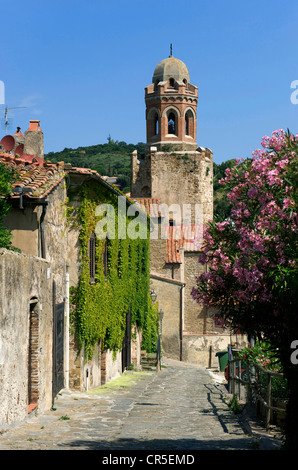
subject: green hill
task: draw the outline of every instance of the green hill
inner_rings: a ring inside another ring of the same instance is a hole
[[[107,143],[84,147],[79,147],[75,149],[67,148],[59,152],[49,152],[44,158],[54,163],[61,161],[67,163],[71,163],[74,167],[85,168],[90,168],[97,171],[101,176],[117,176],[118,180],[117,183],[120,184],[122,190],[129,190],[131,165],[130,166],[131,155],[134,150],[137,150],[139,155],[145,154],[145,144],[141,143],[135,144],[128,144],[122,141],[118,142],[113,140],[109,137]]]

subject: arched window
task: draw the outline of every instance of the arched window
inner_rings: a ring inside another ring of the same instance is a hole
[[[185,135],[189,135],[189,118],[188,114],[186,114],[185,119]]]
[[[154,135],[158,135],[159,133],[159,125],[158,114],[156,113],[154,117]]]
[[[176,117],[174,113],[172,112],[170,112],[168,116],[168,134],[176,134]]]
[[[169,81],[169,87],[174,88],[175,84],[175,82],[173,78],[170,78]]]
[[[192,136],[193,136],[193,131],[194,131],[193,127],[194,123],[193,125],[194,118],[193,113],[189,110],[188,110],[185,115],[185,135]]]

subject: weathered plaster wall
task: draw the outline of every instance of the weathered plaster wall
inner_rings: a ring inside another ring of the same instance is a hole
[[[52,333],[53,329],[52,298],[52,286],[51,279],[48,279],[48,272],[49,264],[46,260],[1,249],[0,254],[0,428],[4,429],[24,419],[28,414],[28,359],[30,298],[34,296],[38,299],[37,307],[39,326],[38,355],[39,394],[38,403],[39,410],[43,411],[51,407],[52,399]]]
[[[21,249],[24,253],[35,256],[39,256],[39,224],[40,212],[39,207],[28,206],[22,209],[16,206],[12,211],[11,209],[5,220],[5,224],[11,232],[13,237],[12,242],[14,246]]]
[[[65,294],[66,262],[67,258],[68,239],[67,222],[65,214],[66,188],[64,180],[49,195],[47,199],[49,203],[47,209],[45,219],[45,237],[46,259],[50,261],[51,265],[51,274],[56,284],[56,303],[64,302]]]
[[[67,237],[65,210],[66,192],[65,181],[62,181],[47,197],[46,215],[44,221],[45,257],[51,264],[51,271],[52,279],[56,280],[57,303],[62,302],[65,296],[65,276],[66,270],[67,248],[68,244]],[[11,230],[13,237],[11,243],[25,254],[42,257],[41,240],[41,226],[42,206],[38,205],[26,205],[26,201],[24,197],[24,209],[20,209],[17,205],[11,210],[5,220],[5,225]]]
[[[142,330],[138,329],[135,325],[132,330],[131,352],[131,361],[133,365],[135,370],[136,370],[140,369],[141,365],[141,354],[142,334]]]
[[[198,334],[207,333],[207,315],[205,307],[197,303],[192,297],[191,292],[196,283],[196,278],[200,273],[204,271],[205,267],[198,263],[198,253],[192,253],[188,252],[184,254],[184,280],[186,284],[184,295],[184,322],[183,329],[188,332]]]
[[[216,356],[216,352],[221,351],[227,351],[228,346],[232,341],[238,344],[239,349],[247,344],[247,337],[240,335],[232,335],[223,332],[220,334],[214,334],[196,335],[184,333],[183,338],[183,351],[182,353],[183,361],[197,364],[204,368],[213,367],[218,368],[219,364],[218,359]]]
[[[181,307],[182,303],[182,294],[183,285],[181,282],[156,276],[151,273],[151,288],[154,289],[157,295],[157,299],[159,310],[163,310],[164,314],[162,325],[162,348],[165,355],[180,360],[181,336],[182,331],[181,328],[181,320],[182,311]]]

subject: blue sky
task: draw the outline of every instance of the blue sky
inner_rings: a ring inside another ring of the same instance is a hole
[[[191,82],[199,87],[198,122],[197,140],[199,145],[213,149],[216,164],[228,159],[250,156],[253,150],[260,147],[262,137],[279,128],[289,128],[293,133],[298,133],[298,106],[291,102],[291,82],[298,79],[297,45],[298,7],[297,0],[230,0],[169,0],[83,0],[33,0],[29,2],[0,0],[1,31],[0,42],[0,79],[5,85],[5,104],[9,107],[27,107],[9,111],[12,135],[18,125],[25,131],[28,127],[29,119],[39,119],[44,133],[45,152],[62,150],[66,147],[74,148],[106,142],[109,134],[115,140],[131,143],[145,142],[145,115],[144,88],[151,83],[153,72],[158,62],[169,55],[169,46],[173,43],[173,55],[185,62],[189,69]],[[6,132],[2,126],[1,137]],[[4,117],[4,105],[0,110]]]

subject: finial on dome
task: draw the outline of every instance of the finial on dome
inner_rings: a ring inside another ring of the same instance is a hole
[[[172,42],[170,45],[170,56],[168,57],[172,57]]]

